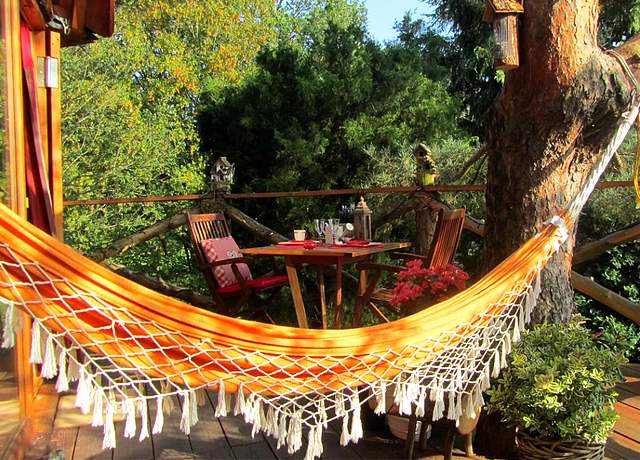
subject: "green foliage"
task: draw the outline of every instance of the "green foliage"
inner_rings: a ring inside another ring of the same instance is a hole
[[[485,0],[426,0],[424,2],[436,7],[431,26],[448,38],[449,45],[444,56],[445,66],[453,70],[448,91],[462,100],[466,109],[464,126],[473,134],[482,137],[484,133],[484,117],[498,93],[502,85],[495,71],[493,55],[494,41],[491,26],[482,20],[485,4]]]
[[[640,32],[640,0],[609,0],[605,2],[601,2],[602,9],[600,15],[599,41],[602,45],[608,48],[613,47],[628,39],[632,36]]]
[[[640,362],[640,327],[628,319],[616,315],[605,307],[579,294],[576,294],[576,304],[579,312],[586,322],[586,326],[591,330],[596,332],[596,340],[602,346],[622,354],[631,361],[636,362]]]
[[[312,10],[299,24],[295,34],[280,38],[276,46],[263,50],[257,58],[258,71],[241,85],[221,92],[213,91],[206,95],[200,123],[204,149],[211,152],[210,159],[224,155],[236,164],[236,187],[243,190],[260,191],[350,187],[365,180],[371,173],[371,162],[365,151],[372,145],[377,149],[388,149],[391,155],[396,155],[403,143],[420,141],[430,143],[458,132],[456,116],[459,112],[458,104],[448,95],[443,85],[426,77],[420,53],[397,46],[382,47],[367,37],[364,20],[359,3],[334,0]],[[295,207],[306,204],[298,201],[293,204],[283,200],[270,210],[251,208],[247,211],[265,224],[287,229],[305,218]],[[320,205],[316,213],[333,213],[328,201]]]
[[[619,366],[625,361],[622,355],[604,347],[598,347],[591,338],[588,330],[573,322],[569,325],[553,324],[540,325],[524,334],[521,342],[515,346],[509,358],[509,367],[503,371],[496,385],[486,392],[490,395],[489,410],[501,412],[503,420],[534,436],[538,436],[548,439],[582,439],[588,442],[601,443],[605,442],[618,417],[613,406],[618,395],[612,390],[616,382],[620,380]]]
[[[579,225],[577,247],[591,240],[596,240],[628,226],[637,224],[640,220],[640,210],[635,209],[634,193],[631,188],[595,190],[583,211]],[[640,264],[640,243],[636,241],[615,247],[596,258],[576,267],[581,274],[593,278],[596,282],[636,303],[640,303],[640,286],[637,268]],[[640,361],[640,327],[631,321],[619,315],[594,300],[577,295],[576,300],[578,310],[586,320],[588,327],[599,333],[599,340],[611,347],[622,350],[629,359],[635,362]],[[631,167],[635,153],[636,135],[631,135],[623,145],[619,152],[621,164],[611,166],[606,176],[606,180],[628,180],[631,175]]]
[[[195,110],[203,87],[224,87],[235,83],[252,71],[256,51],[273,37],[273,4],[270,0],[250,1],[145,0],[118,2],[115,37],[82,47],[64,48],[63,53],[63,140],[65,199],[82,199],[196,193],[205,191],[205,162],[200,153],[200,141],[195,122]],[[161,204],[101,207],[67,207],[65,211],[65,239],[82,252],[90,252],[126,235],[174,214],[185,205]],[[172,232],[164,240],[151,242],[117,259],[133,269],[161,275],[172,281],[189,280],[193,266],[188,264],[181,233]]]

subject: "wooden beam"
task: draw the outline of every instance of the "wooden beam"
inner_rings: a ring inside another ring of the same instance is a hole
[[[634,303],[614,292],[604,287],[592,280],[572,270],[571,281],[574,289],[584,294],[640,325],[640,304]]]
[[[573,258],[573,265],[579,264],[596,257],[610,249],[619,245],[640,239],[640,222],[630,227],[610,234],[599,240],[587,243],[575,250]]]
[[[64,206],[74,206],[113,205],[139,203],[169,202],[186,201],[199,201],[203,199],[205,195],[197,194],[192,194],[188,195],[175,195],[155,196],[151,196],[135,198],[107,198],[87,200],[64,200]]]
[[[108,37],[112,35],[114,31],[114,22],[115,0],[93,0],[88,2],[86,7],[85,22],[87,28],[99,35],[104,37]]]
[[[352,189],[323,190],[288,192],[266,192],[229,194],[225,195],[225,199],[257,199],[336,196],[343,195],[349,195],[403,193],[411,193],[420,191],[431,192],[445,192],[449,193],[464,192],[484,192],[485,186],[480,184],[443,185],[445,184],[419,188],[415,186],[387,187],[362,189],[358,188]],[[193,194],[189,195],[179,195],[151,196],[135,198],[106,198],[87,200],[64,200],[64,206],[90,205],[110,205],[134,203],[168,202],[183,201],[198,201],[203,199],[207,196],[200,194]],[[625,188],[634,186],[632,181],[612,181],[599,183],[596,187],[597,189],[618,188]]]
[[[236,223],[246,230],[255,235],[262,240],[274,244],[282,241],[286,241],[289,239],[282,235],[267,227],[255,220],[236,208],[229,206],[224,209],[224,215],[232,221]]]
[[[54,216],[54,236],[62,242],[64,239],[64,230],[63,215],[64,209],[63,200],[62,163],[61,108],[61,78],[58,74],[58,87],[54,88],[47,88],[48,118],[49,172],[49,181],[51,189],[52,201],[52,205]],[[56,59],[60,62],[61,55],[60,50],[61,44],[60,33],[56,31],[47,31],[47,56]]]
[[[194,207],[156,223],[139,231],[118,240],[106,248],[98,249],[88,256],[95,261],[100,262],[114,256],[151,239],[164,234],[171,230],[182,226],[186,224],[186,213],[199,213],[199,207]]]
[[[484,223],[478,220],[471,217],[467,214],[465,218],[464,228],[479,236],[484,236],[485,229],[484,228]],[[419,197],[420,201],[425,205],[435,210],[445,209],[448,210],[453,208],[449,205],[439,201],[427,194],[420,194]]]
[[[38,0],[20,0],[20,12],[21,16],[27,24],[30,30],[44,30],[46,26],[46,21],[42,11],[38,4]]]

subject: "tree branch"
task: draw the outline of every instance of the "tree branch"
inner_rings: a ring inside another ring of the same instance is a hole
[[[408,212],[412,211],[417,203],[417,200],[413,194],[405,200],[401,201],[390,209],[381,213],[376,213],[373,220],[373,226],[374,230],[379,228],[387,223],[398,219]]]
[[[594,258],[614,247],[622,244],[636,240],[640,238],[640,223],[627,227],[627,228],[610,234],[598,240],[587,243],[575,250],[573,258],[573,264],[579,264]]]
[[[246,230],[255,235],[262,240],[271,243],[276,243],[290,240],[284,236],[265,226],[244,213],[236,208],[229,206],[224,209],[225,215],[232,221],[236,223]]]
[[[169,218],[152,225],[142,230],[120,239],[105,248],[99,249],[87,256],[99,263],[107,259],[122,253],[131,248],[158,236],[165,234],[171,230],[186,224],[186,213],[199,212],[199,208],[195,207],[183,211],[179,214],[174,215]]]
[[[457,181],[461,179],[469,170],[475,163],[486,156],[488,152],[486,145],[484,145],[476,150],[472,156],[466,161],[460,170],[447,180],[448,183],[452,183]]]

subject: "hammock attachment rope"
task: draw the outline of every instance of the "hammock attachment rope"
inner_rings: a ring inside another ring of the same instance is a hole
[[[639,111],[636,103],[583,189],[566,213],[545,223],[540,232],[474,285],[449,299],[409,317],[368,328],[340,330],[310,330],[256,323],[204,311],[144,288],[90,261],[0,206],[0,298],[6,305],[2,346],[13,346],[15,332],[22,327],[17,308],[32,317],[30,362],[40,364],[43,378],[55,378],[58,391],[68,391],[72,382],[77,382],[76,407],[93,415],[91,424],[104,428],[103,448],[115,448],[116,435],[114,421],[116,414],[125,415],[124,436],[144,438],[162,431],[165,419],[180,401],[180,429],[187,434],[198,421],[198,407],[204,403],[206,388],[217,394],[215,415],[242,414],[254,433],[263,432],[276,438],[278,447],[286,446],[291,454],[301,448],[306,437],[306,460],[322,455],[322,435],[331,420],[342,420],[341,445],[358,441],[363,435],[360,406],[373,397],[377,413],[383,413],[395,404],[399,413],[457,420],[464,416],[472,418],[483,404],[482,393],[506,363],[506,357],[528,322],[540,288],[540,272],[567,237],[577,214]],[[426,413],[427,400],[434,407],[431,414]]]

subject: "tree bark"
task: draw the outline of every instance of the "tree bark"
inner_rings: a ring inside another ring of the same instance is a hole
[[[289,240],[286,237],[265,226],[244,213],[236,208],[229,206],[224,209],[225,215],[232,221],[238,224],[242,227],[262,240],[266,242],[274,244],[280,242]]]
[[[487,269],[496,265],[535,233],[544,221],[563,210],[581,188],[593,165],[610,139],[623,112],[627,110],[631,102],[631,84],[617,61],[597,47],[597,32],[599,3],[595,0],[540,0],[527,3],[520,30],[521,67],[508,73],[504,89],[488,117],[487,134],[489,161],[486,198],[487,206],[485,245]],[[542,275],[542,291],[534,317],[535,322],[546,320],[567,322],[574,311],[573,294],[570,283],[571,259],[574,236],[550,262]]]
[[[87,256],[95,261],[100,262],[124,252],[131,248],[151,239],[165,234],[171,230],[185,225],[186,221],[186,213],[195,213],[199,212],[199,207],[195,207],[181,212],[135,233],[129,235],[116,241],[109,246],[95,251]]]
[[[420,201],[415,208],[416,232],[416,244],[415,251],[416,253],[424,256],[428,256],[432,241],[434,236],[437,219],[437,212],[433,209]]]

